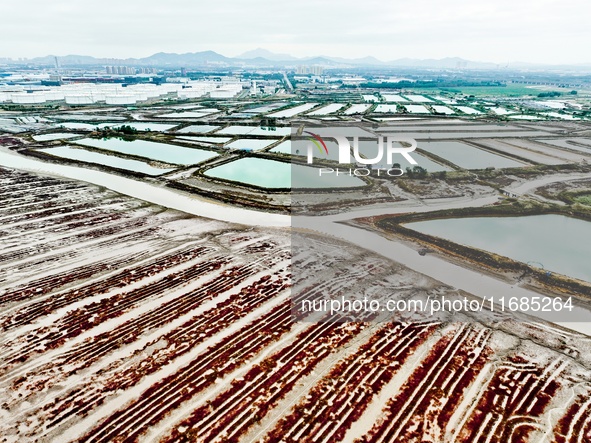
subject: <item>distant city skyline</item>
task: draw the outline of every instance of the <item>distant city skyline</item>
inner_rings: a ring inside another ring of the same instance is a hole
[[[591,40],[591,28],[587,24],[589,7],[585,0],[524,0],[520,2],[505,0],[483,3],[464,0],[449,0],[444,3],[433,0],[348,2],[300,0],[296,3],[224,0],[202,6],[193,0],[170,0],[166,2],[150,0],[104,0],[99,3],[83,0],[22,0],[18,3],[2,2],[0,12],[3,22],[0,28],[0,58],[31,58],[49,55],[88,55],[101,58],[141,58],[160,52],[186,53],[213,50],[231,58],[259,47],[278,53],[285,53],[298,57],[326,56],[353,58],[372,56],[384,61],[406,58],[431,58],[460,57],[468,60],[499,63],[524,62],[550,64],[582,64],[591,62],[591,58],[585,50]]]

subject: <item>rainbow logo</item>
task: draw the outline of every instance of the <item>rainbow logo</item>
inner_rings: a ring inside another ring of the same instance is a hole
[[[313,136],[309,138],[310,141],[315,144],[321,153],[324,151],[328,156],[328,150],[326,145],[323,139],[318,135],[308,131],[303,132],[310,135]]]

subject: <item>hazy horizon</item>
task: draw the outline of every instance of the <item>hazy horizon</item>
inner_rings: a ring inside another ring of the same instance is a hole
[[[589,64],[591,58],[581,59],[581,48],[591,41],[591,30],[586,23],[588,6],[583,0],[527,0],[520,2],[500,0],[493,3],[475,4],[466,0],[450,0],[444,5],[433,0],[418,0],[412,3],[397,1],[385,3],[374,0],[363,2],[318,2],[303,0],[295,4],[281,4],[277,2],[224,0],[211,5],[200,5],[190,0],[169,0],[166,4],[152,0],[104,1],[99,4],[85,0],[57,0],[50,3],[40,0],[24,0],[18,3],[0,5],[0,13],[5,19],[0,31],[0,40],[6,43],[0,49],[0,56],[14,59],[40,57],[48,55],[88,55],[100,58],[143,58],[159,52],[185,53],[212,50],[231,58],[257,48],[299,57],[327,56],[349,58],[373,57],[385,61],[407,58],[419,59],[457,57],[474,61],[502,64],[524,62],[553,65],[564,64]]]

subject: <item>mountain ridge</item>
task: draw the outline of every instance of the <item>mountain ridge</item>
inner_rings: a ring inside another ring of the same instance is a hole
[[[395,60],[383,61],[371,56],[359,58],[348,58],[327,56],[295,57],[288,54],[275,53],[262,48],[257,48],[234,57],[228,57],[211,50],[184,53],[160,52],[141,58],[101,58],[85,55],[70,54],[65,56],[50,55],[28,59],[15,60],[8,58],[0,58],[0,62],[11,65],[18,64],[45,65],[54,66],[56,57],[61,66],[106,65],[123,65],[146,66],[178,68],[185,67],[284,67],[295,67],[299,65],[322,65],[328,68],[364,67],[397,68],[478,69],[496,70],[503,69],[578,69],[591,67],[591,63],[553,65],[537,63],[514,62],[501,64],[468,60],[460,57],[448,57],[437,59],[400,58]]]

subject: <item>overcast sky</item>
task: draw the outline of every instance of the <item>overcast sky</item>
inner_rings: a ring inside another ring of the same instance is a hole
[[[0,57],[27,57],[74,54],[122,58],[147,56],[157,52],[191,52],[213,50],[227,56],[234,56],[259,47],[300,57],[322,55],[349,57],[373,56],[380,59],[461,57],[472,60],[502,63],[520,61],[554,64],[591,62],[589,47],[591,43],[591,3],[587,0],[377,0],[349,1],[297,0],[293,1],[229,0],[203,1],[189,0],[0,0]]]

